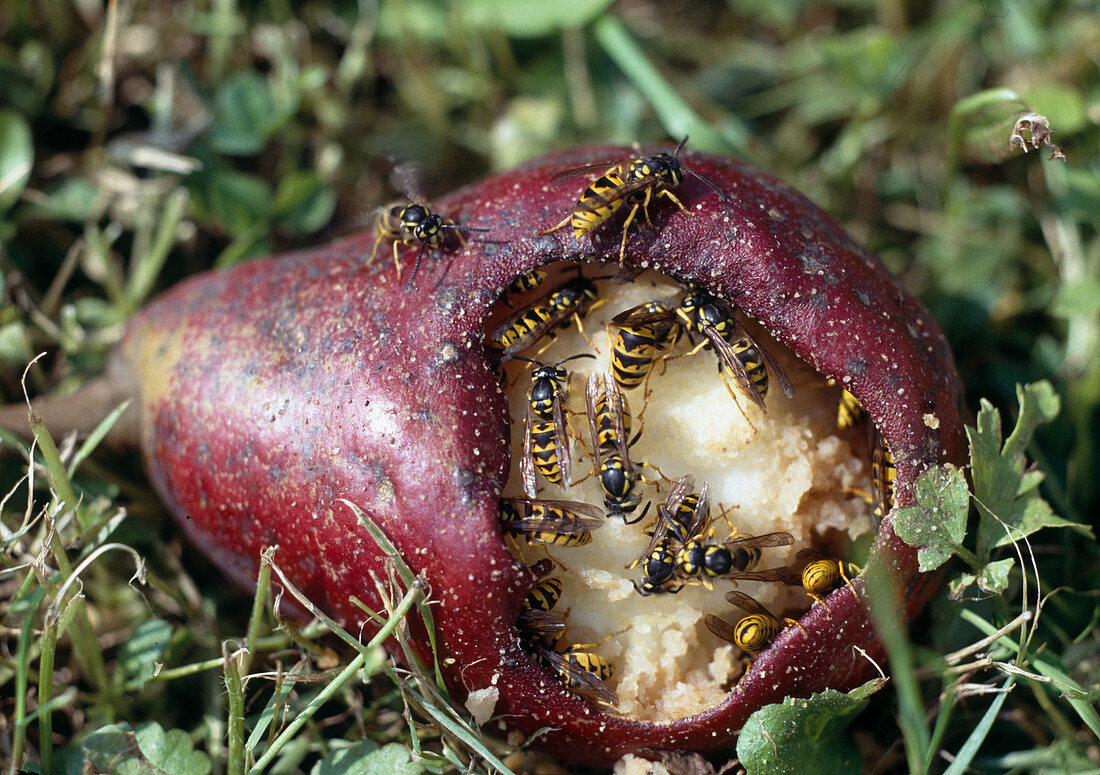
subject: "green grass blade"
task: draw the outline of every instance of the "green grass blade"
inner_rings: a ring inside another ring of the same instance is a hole
[[[68,467],[68,473],[71,478],[80,465],[99,445],[121,416],[131,404],[131,400],[126,400],[106,416],[88,436],[74,455]]]
[[[688,134],[692,147],[708,152],[731,152],[743,157],[740,149],[749,133],[744,129],[737,133],[738,137],[722,137],[682,98],[668,81],[653,65],[621,22],[613,14],[605,14],[594,22],[593,31],[595,37],[609,57],[613,60],[651,105],[671,137],[679,139]]]
[[[905,610],[896,581],[885,563],[873,557],[865,575],[875,627],[886,648],[892,676],[898,691],[898,723],[903,735],[910,774],[926,772],[924,764],[929,759],[930,735],[925,716],[910,642],[900,615]]]
[[[951,765],[944,771],[944,775],[963,775],[968,771],[969,767],[981,745],[987,737],[1016,678],[1010,674],[1002,686],[1000,691],[960,749]]]

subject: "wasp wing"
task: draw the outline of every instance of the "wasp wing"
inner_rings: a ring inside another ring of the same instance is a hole
[[[600,386],[600,377],[598,373],[591,372],[586,383],[585,398],[586,411],[593,448],[592,454],[598,470],[600,463],[599,435],[598,424],[598,413],[597,408]]]
[[[583,502],[559,500],[549,500],[541,499],[527,502],[541,505],[547,508],[556,509],[574,514],[579,514],[601,522],[606,518],[604,511],[597,506]]]
[[[518,622],[518,626],[524,635],[530,637],[552,638],[563,632],[565,628],[565,624],[561,617],[549,611],[544,611],[523,606],[520,611]]]
[[[653,186],[660,181],[659,177],[652,175],[633,179],[611,188],[602,193],[593,191],[580,199],[574,206],[574,213],[581,212],[588,212],[593,216],[593,220],[597,220],[602,223],[630,196]]]
[[[758,341],[742,326],[738,324],[739,331],[759,353],[766,366],[784,394],[788,398],[793,398],[793,386],[789,376],[785,370],[771,354],[767,349],[760,345]]]
[[[726,600],[732,604],[739,607],[750,614],[762,615],[775,619],[769,610],[753,598],[746,594],[736,590],[732,590],[725,595]]]
[[[675,309],[655,310],[648,309],[646,304],[633,307],[622,312],[612,318],[611,324],[617,327],[638,326],[649,325],[658,326],[664,323],[671,325],[675,320],[677,314]]]
[[[555,439],[555,445],[559,468],[562,480],[562,486],[566,488],[571,487],[571,451],[563,415],[560,395],[555,395],[552,406],[552,417]]]
[[[729,342],[712,326],[702,326],[702,332],[712,344],[720,359],[721,365],[725,367],[722,373],[724,377],[727,372],[731,375],[739,391],[766,413],[766,407],[764,401],[744,366],[738,357],[733,345]]]
[[[518,532],[547,532],[574,535],[595,530],[603,526],[605,520],[579,516],[567,513],[561,513],[556,516],[530,516],[522,517],[506,524],[505,528]]]
[[[616,447],[623,461],[624,467],[627,472],[633,472],[633,466],[629,453],[629,446],[624,422],[625,412],[625,399],[611,371],[603,374],[604,391],[606,406],[614,424],[614,435]]]
[[[528,404],[525,422],[525,432],[522,453],[520,463],[521,476],[524,493],[530,498],[537,497],[537,481],[533,455],[531,431],[533,422],[532,412]]]
[[[619,699],[616,693],[598,676],[570,662],[557,652],[548,648],[540,647],[538,651],[547,664],[567,685],[570,690],[596,704],[619,708]]]
[[[727,574],[724,578],[736,581],[740,580],[770,582],[784,582],[788,584],[796,585],[801,583],[801,576],[790,567],[785,566],[759,571],[752,571],[738,572]]]
[[[676,517],[683,500],[690,492],[694,485],[694,477],[689,474],[679,478],[666,498],[665,503],[658,509],[658,526],[663,525],[666,533],[671,531],[678,541],[683,544],[687,542],[691,536],[690,532],[686,532],[689,527],[682,525],[677,521]]]
[[[603,175],[610,173],[622,165],[627,160],[606,160],[606,161],[589,164],[571,168],[558,172],[550,178],[550,184],[556,187],[569,180],[598,171]]]
[[[728,549],[744,549],[788,546],[795,542],[792,534],[785,532],[773,532],[770,533],[752,536],[745,536],[727,541],[723,545]]]
[[[718,617],[711,614],[706,614],[704,621],[706,627],[716,636],[720,639],[736,645],[735,631],[734,626],[728,622]]]

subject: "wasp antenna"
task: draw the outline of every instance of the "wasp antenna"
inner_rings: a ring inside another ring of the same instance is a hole
[[[407,286],[407,289],[412,289],[414,284],[414,280],[421,262],[423,254],[427,245],[427,241],[422,241],[419,249],[417,252],[415,260],[414,267]]]
[[[474,227],[458,224],[440,224],[439,228],[472,231],[489,231],[492,229],[488,227]]]
[[[702,182],[714,191],[725,204],[730,204],[730,200],[725,193],[719,188],[717,184],[705,176],[692,170],[687,170],[688,173]]]
[[[583,354],[578,354],[564,358],[553,364],[555,367],[567,362],[570,361],[582,358],[590,358],[595,359],[596,355],[592,353],[581,353]]]
[[[502,364],[510,360],[514,360],[523,361],[540,366],[545,365],[538,361],[523,356],[512,354],[506,354],[500,361]]]
[[[688,140],[689,135],[685,135],[676,148],[673,154],[676,158],[685,146]]]

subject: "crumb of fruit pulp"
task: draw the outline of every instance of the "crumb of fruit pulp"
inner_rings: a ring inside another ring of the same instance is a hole
[[[566,615],[567,630],[558,645],[600,644],[591,650],[616,661],[616,674],[608,684],[619,694],[622,714],[643,720],[665,720],[697,713],[721,703],[745,666],[739,649],[715,638],[702,622],[708,612],[733,621],[743,614],[723,599],[734,583],[717,579],[712,590],[690,584],[677,594],[642,597],[632,587],[643,571],[626,568],[641,555],[650,539],[644,532],[677,477],[693,474],[696,490],[708,481],[715,541],[733,532],[747,536],[782,530],[795,536],[793,546],[767,549],[759,569],[792,563],[798,550],[809,546],[817,531],[832,528],[855,534],[869,530],[868,506],[851,492],[866,476],[863,458],[835,428],[837,390],[753,325],[752,335],[785,367],[794,386],[794,397],[787,400],[772,378],[765,413],[740,396],[736,404],[719,376],[716,355],[708,349],[689,356],[690,345],[682,339],[669,358],[653,367],[645,409],[644,387],[624,392],[634,418],[632,434],[643,431],[629,454],[645,481],[643,503],[653,501],[649,516],[639,524],[625,525],[621,518],[609,518],[585,547],[547,549],[568,570],[554,569],[566,586],[555,612]],[[650,271],[628,284],[598,283],[601,297],[609,299],[584,318],[585,339],[574,324],[558,332],[556,341],[541,354],[534,348],[524,355],[549,364],[582,352],[596,353],[597,360],[581,359],[564,364],[570,375],[565,416],[573,437],[573,486],[564,490],[540,480],[540,498],[603,504],[602,490],[591,473],[593,466],[583,390],[589,373],[609,369],[610,342],[605,326],[617,313],[655,298],[675,303],[683,293],[677,284]],[[530,364],[517,361],[507,367],[512,423],[513,472],[504,494],[523,498],[518,468],[522,447]],[[774,611],[805,609],[808,600],[802,591],[779,583],[739,582],[737,587]],[[546,557],[546,548],[516,542],[517,550],[528,564]]]

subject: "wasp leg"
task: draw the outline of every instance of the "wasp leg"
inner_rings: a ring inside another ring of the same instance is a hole
[[[378,238],[377,236],[371,253],[366,263],[368,266],[372,264],[377,254],[379,247],[381,243],[384,238],[380,236]]]
[[[796,620],[784,616],[783,621],[788,625],[793,625],[798,627],[804,634],[808,634],[807,630]]]
[[[578,312],[573,312],[573,318],[576,323],[578,331],[593,351],[598,351],[598,349],[592,342],[584,331],[582,320]],[[588,312],[591,312],[595,307],[599,305],[599,301],[589,308]],[[600,300],[601,302],[606,300]]]
[[[663,189],[658,192],[657,196],[664,196],[672,200],[679,208],[682,212],[688,212],[687,208],[682,203],[672,192],[667,189]]]
[[[828,605],[827,605],[822,597],[814,593],[808,592],[807,591],[807,595],[812,598],[815,602],[820,603],[831,616],[832,612]]]
[[[399,281],[400,283],[402,274],[399,256],[399,248],[403,243],[399,240],[394,240],[393,245],[393,259],[396,271],[398,283]]]
[[[634,204],[623,225],[623,233],[621,241],[619,263],[620,268],[625,268],[625,244],[630,226],[641,204]]]
[[[736,394],[726,377],[724,370],[720,370],[720,376],[730,396],[733,400],[739,411],[742,416],[754,431],[758,433],[759,429],[755,426],[745,413],[739,402]]]
[[[644,467],[653,469],[662,480],[670,483],[674,481],[665,475],[661,471],[656,465],[646,462],[639,462],[635,465],[639,467]],[[643,483],[652,484],[659,489],[659,483],[654,480],[648,480],[643,477],[639,477]]]
[[[571,211],[570,214],[566,216],[566,218],[556,225],[550,228],[537,232],[537,236],[540,236],[548,234],[558,230],[564,227],[570,223],[573,217],[573,213]]]
[[[839,569],[841,577],[852,593],[857,600],[861,599],[859,595],[845,571],[844,563],[840,563]],[[850,564],[851,569],[853,570],[858,574],[860,572],[860,568],[854,564]]]

